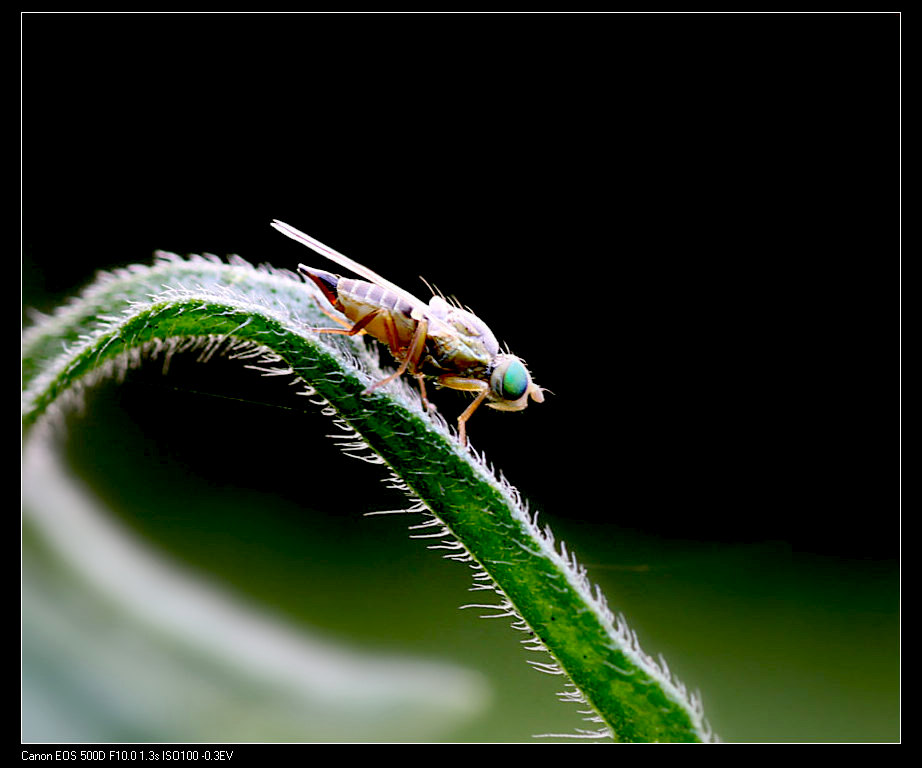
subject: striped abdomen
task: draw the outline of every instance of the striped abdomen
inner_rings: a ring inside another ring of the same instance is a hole
[[[383,343],[387,344],[395,358],[402,361],[416,329],[417,321],[411,317],[413,307],[404,299],[394,292],[375,284],[366,281],[349,278],[340,278],[338,282],[337,293],[341,311],[353,322],[358,322],[374,311],[379,312],[363,329]]]
[[[389,346],[391,353],[398,359],[402,359],[416,329],[416,320],[411,317],[413,307],[404,299],[392,291],[367,281],[341,277],[321,270],[309,269],[301,268],[322,291],[333,306],[355,324],[363,320],[371,313],[378,312],[364,327],[365,331]]]
[[[413,307],[404,299],[394,292],[370,282],[349,278],[338,278],[337,294],[343,306],[343,312],[352,319],[357,320],[361,317],[353,317],[348,310],[348,306],[365,308],[369,311],[376,309],[398,314],[410,319]]]

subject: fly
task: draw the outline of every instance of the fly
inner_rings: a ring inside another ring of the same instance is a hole
[[[408,372],[417,379],[424,403],[428,408],[424,379],[434,379],[440,386],[477,393],[475,398],[458,418],[458,435],[462,445],[466,444],[466,422],[482,403],[499,410],[518,411],[527,407],[529,399],[543,403],[543,390],[534,383],[525,365],[518,357],[501,351],[495,336],[482,320],[439,295],[433,295],[427,304],[362,265],[282,222],[274,220],[272,227],[364,279],[343,277],[299,264],[300,271],[315,284],[334,308],[348,319],[343,328],[316,328],[315,332],[354,335],[364,330],[386,345],[399,365],[395,372],[367,388],[364,395]]]

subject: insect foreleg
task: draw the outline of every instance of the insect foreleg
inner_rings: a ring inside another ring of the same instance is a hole
[[[477,391],[478,393],[474,400],[458,418],[458,428],[459,440],[462,445],[466,445],[466,423],[488,394],[490,385],[482,380],[463,377],[449,374],[439,377],[439,382],[444,386],[454,389],[468,391]]]

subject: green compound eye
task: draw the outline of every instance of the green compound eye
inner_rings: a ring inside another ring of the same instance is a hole
[[[518,400],[526,393],[529,383],[529,376],[523,364],[514,357],[498,367],[494,372],[491,383],[495,393],[506,400]]]

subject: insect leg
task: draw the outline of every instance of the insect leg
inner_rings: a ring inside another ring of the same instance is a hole
[[[424,374],[418,372],[417,368],[425,347],[425,343],[428,336],[428,320],[418,320],[410,345],[406,350],[405,357],[407,364],[407,369],[416,379],[419,387],[424,410],[429,411],[432,407],[428,400],[425,387]],[[385,327],[388,338],[388,343],[395,358],[400,359],[399,333],[389,317],[385,321]]]
[[[334,328],[311,328],[311,330],[317,333],[339,334],[353,336],[360,332],[379,314],[381,310],[373,310],[359,320],[349,328],[344,328],[340,329]]]
[[[462,445],[466,445],[466,423],[486,397],[489,391],[489,384],[481,380],[447,374],[438,379],[443,386],[459,390],[479,392],[474,400],[458,418],[458,428],[459,440]]]
[[[426,341],[428,337],[428,321],[422,318],[418,323],[416,331],[411,342],[407,357],[409,370],[417,380],[424,410],[428,412],[433,407],[428,400],[426,391],[424,374],[420,373],[417,369],[425,349]]]
[[[423,407],[425,411],[433,410],[434,406],[428,401],[425,384],[425,378],[423,374],[417,373],[415,375],[420,391]]]
[[[343,327],[351,329],[352,324],[342,316],[338,315],[321,305],[317,307],[328,317],[335,322],[343,326]],[[312,329],[316,331],[321,329]]]
[[[489,390],[488,386],[485,386],[475,399],[458,418],[459,440],[462,446],[466,445],[466,422],[477,408],[482,402],[486,396]]]
[[[428,322],[424,319],[420,319],[417,323],[411,342],[404,357],[397,370],[392,374],[367,388],[363,394],[367,394],[381,386],[404,374],[409,367],[415,373],[416,367],[423,351],[428,333]]]

